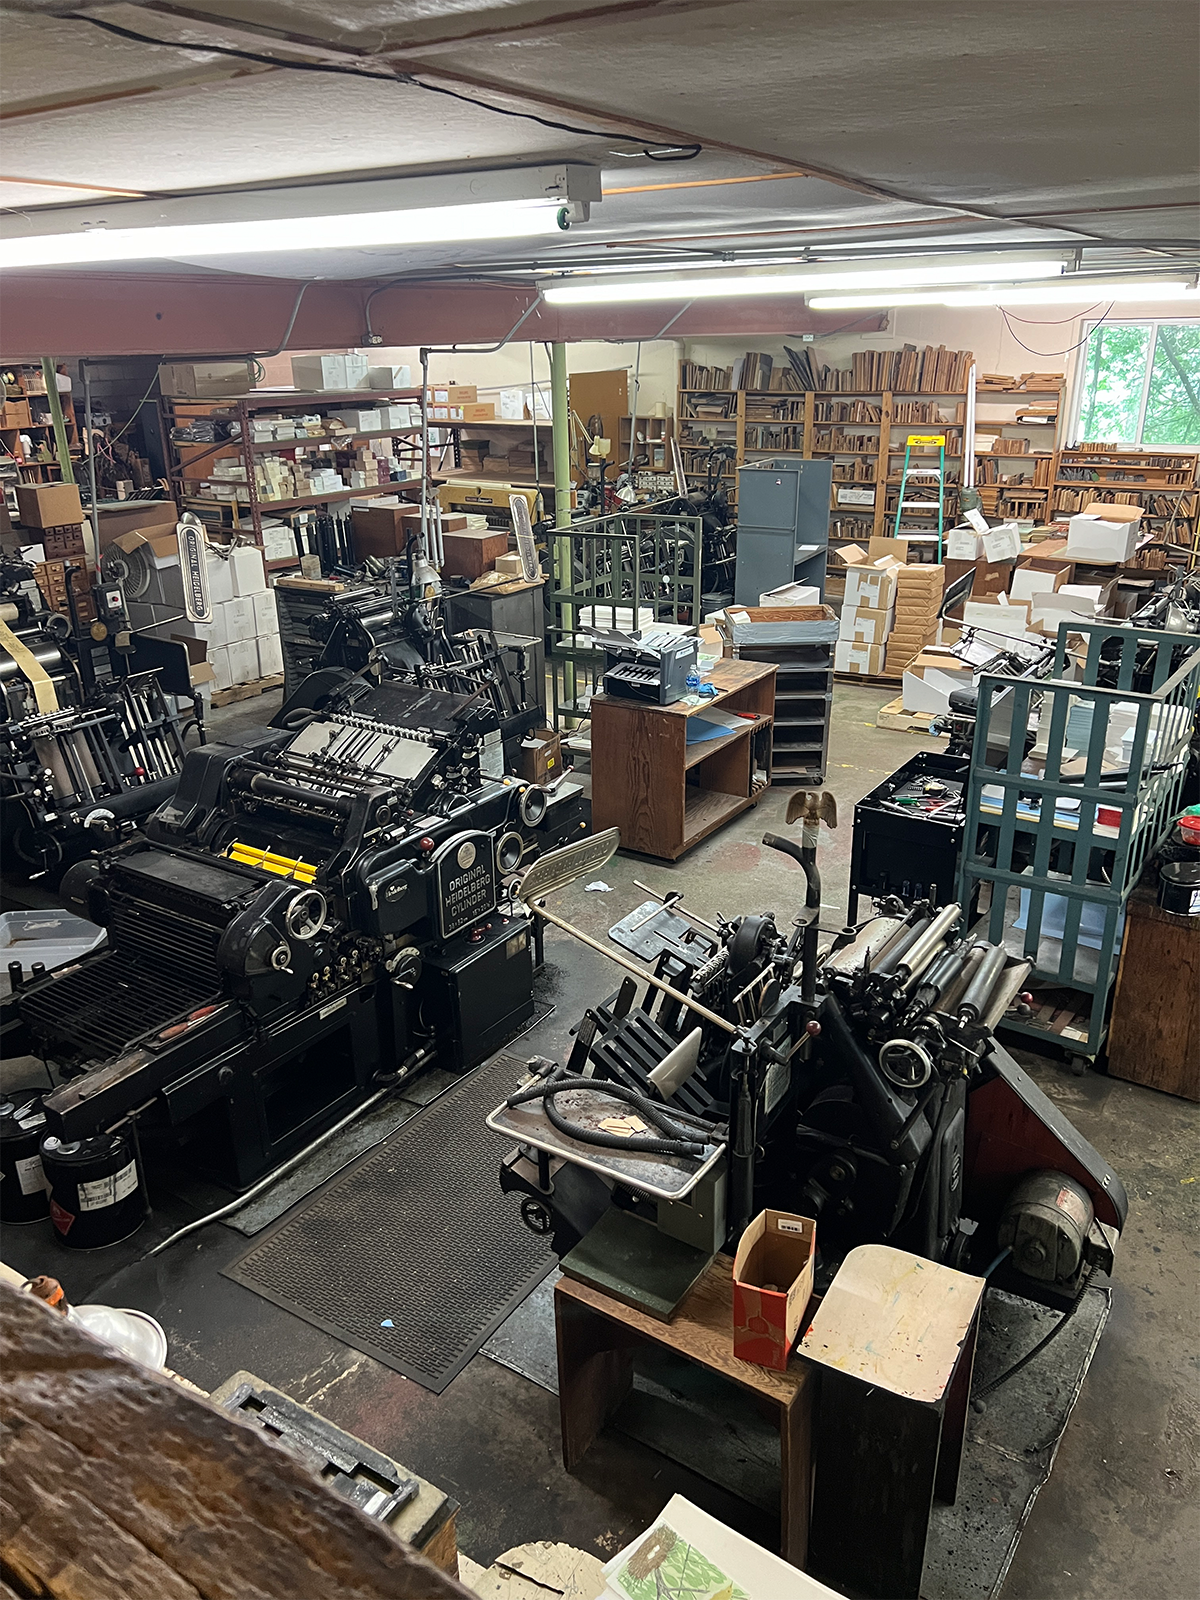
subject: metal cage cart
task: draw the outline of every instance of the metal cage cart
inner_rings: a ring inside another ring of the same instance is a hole
[[[977,724],[966,801],[966,839],[959,890],[963,904],[984,885],[986,936],[1035,961],[1034,979],[1050,989],[1026,1018],[1006,1021],[1005,1026],[1059,1043],[1078,1057],[1095,1058],[1105,1040],[1107,1003],[1117,967],[1127,902],[1148,859],[1166,838],[1181,802],[1200,683],[1200,640],[1191,635],[1136,630],[1129,625],[1073,619],[1059,627],[1053,676],[1040,682],[985,675],[980,679]],[[995,766],[987,765],[989,743],[1003,752]],[[1007,738],[996,739],[1000,722],[1008,722]]]
[[[554,572],[549,597],[548,657],[552,675],[554,721],[561,728],[563,719],[586,718],[592,693],[598,693],[606,656],[580,631],[585,624],[627,632],[670,624],[699,625],[701,621],[701,569],[704,527],[700,518],[632,513],[618,513],[577,522],[553,534]]]

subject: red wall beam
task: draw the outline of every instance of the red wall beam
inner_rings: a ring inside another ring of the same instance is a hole
[[[299,286],[295,281],[222,274],[167,277],[115,273],[60,272],[4,274],[0,354],[6,362],[127,355],[211,356],[273,350],[284,336]],[[845,330],[871,333],[886,327],[886,318],[874,311],[857,318],[808,310],[799,296],[697,302],[666,328],[679,306],[673,303],[559,308],[543,305],[521,326],[518,339],[573,341],[818,334]],[[391,346],[497,343],[510,330],[534,298],[528,285],[440,284],[390,287],[377,294],[370,309],[373,329]],[[287,349],[334,349],[362,345],[365,329],[365,302],[375,285],[369,282],[315,282],[306,290]]]

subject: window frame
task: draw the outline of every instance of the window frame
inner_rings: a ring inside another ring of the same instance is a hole
[[[1175,316],[1145,317],[1083,319],[1072,383],[1073,392],[1070,411],[1070,422],[1067,434],[1068,446],[1080,444],[1081,413],[1086,386],[1089,344],[1092,334],[1100,327],[1144,327],[1150,330],[1145,368],[1139,406],[1135,440],[1119,442],[1125,448],[1138,448],[1195,450],[1195,445],[1145,444],[1143,438],[1147,405],[1157,349],[1158,331],[1161,325],[1200,326],[1200,318]]]

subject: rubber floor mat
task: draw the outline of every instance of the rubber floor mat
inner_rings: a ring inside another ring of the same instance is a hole
[[[511,1142],[486,1128],[485,1116],[517,1087],[525,1065],[502,1054],[467,1075],[277,1224],[225,1270],[225,1276],[439,1394],[511,1312],[549,1272],[556,1260],[543,1241],[524,1227],[517,1198],[500,1192],[498,1162]]]

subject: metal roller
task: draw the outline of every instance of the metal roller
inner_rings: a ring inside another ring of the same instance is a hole
[[[889,976],[897,969],[907,952],[923,934],[930,924],[930,918],[923,917],[906,927],[904,933],[897,937],[875,961],[871,969],[872,976]]]
[[[884,950],[904,925],[901,919],[880,917],[869,921],[858,933],[852,943],[827,958],[823,964],[825,970],[847,974],[871,968],[872,963]]]
[[[966,991],[958,1003],[958,1015],[961,1020],[969,1022],[978,1022],[987,1009],[989,999],[1008,958],[1008,954],[1003,946],[991,946],[987,951]]]
[[[909,975],[920,974],[938,952],[951,930],[961,918],[963,908],[955,901],[942,908],[919,937],[906,951],[896,969],[905,969]]]
[[[974,977],[989,947],[985,944],[975,944],[966,952],[963,966],[958,975],[946,989],[941,999],[939,1009],[949,1014],[954,1014],[958,1001],[966,991]]]

